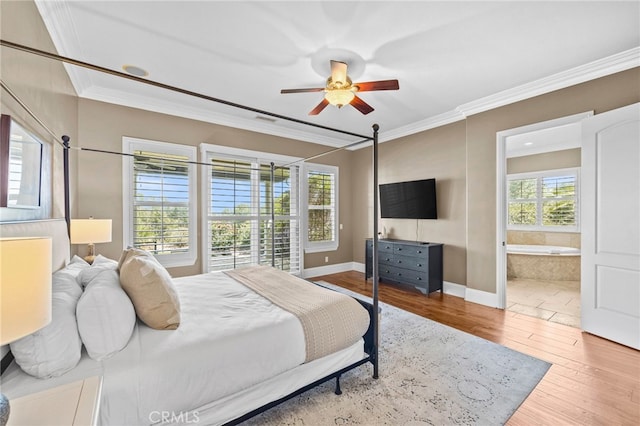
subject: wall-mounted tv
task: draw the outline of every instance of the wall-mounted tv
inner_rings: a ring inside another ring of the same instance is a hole
[[[436,188],[436,179],[430,179],[384,184],[379,184],[381,218],[426,219],[437,219]]]

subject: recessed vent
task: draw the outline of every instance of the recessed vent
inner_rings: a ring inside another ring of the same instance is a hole
[[[123,65],[122,69],[128,73],[135,76],[140,77],[145,77],[149,75],[149,72],[139,67],[132,65]]]
[[[265,116],[256,116],[255,118],[258,120],[260,120],[268,122],[275,123],[277,120],[274,118],[269,117]]]

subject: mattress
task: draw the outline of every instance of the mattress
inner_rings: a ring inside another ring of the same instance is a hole
[[[305,350],[302,327],[296,318],[221,272],[174,279],[175,286],[181,301],[181,325],[176,331],[152,330],[139,322],[127,347],[111,358],[100,362],[93,361],[85,353],[76,368],[63,376],[47,380],[40,380],[27,375],[13,364],[2,377],[2,393],[13,398],[94,375],[103,375],[103,398],[100,410],[100,424],[105,425],[152,424],[159,421],[159,413],[171,413],[177,424],[196,415],[207,424],[218,424],[232,419],[328,374],[362,359],[364,354],[362,341],[335,354],[304,364]]]

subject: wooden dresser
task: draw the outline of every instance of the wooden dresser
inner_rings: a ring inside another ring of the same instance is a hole
[[[442,291],[443,281],[443,244],[437,243],[388,239],[380,239],[378,246],[378,265],[379,279],[383,282],[409,285],[413,286],[425,294],[436,291]],[[365,273],[366,279],[372,276],[373,239],[366,239],[366,268]]]

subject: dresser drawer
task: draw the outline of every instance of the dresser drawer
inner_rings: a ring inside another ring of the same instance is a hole
[[[413,285],[417,287],[427,288],[428,284],[428,280],[427,273],[425,272],[410,270],[402,270],[402,273],[403,282]]]
[[[418,271],[423,271],[423,272],[428,270],[428,260],[424,257],[417,257],[401,255],[396,254],[393,258],[393,265],[399,267],[413,270]]]
[[[394,266],[388,265],[379,265],[379,273],[381,278],[388,278],[396,280],[401,280],[402,275],[404,271],[402,268],[398,268]]]
[[[413,244],[414,245],[404,244],[395,244],[394,254],[398,255],[409,256],[423,256],[428,252],[427,248],[421,245],[417,245]]]
[[[395,250],[395,245],[396,244],[382,241],[380,241],[378,245],[378,250],[379,254],[382,253],[388,253],[392,254]]]
[[[378,261],[379,265],[384,265],[395,266],[395,262],[394,257],[391,253],[385,252],[380,252],[379,254]]]

